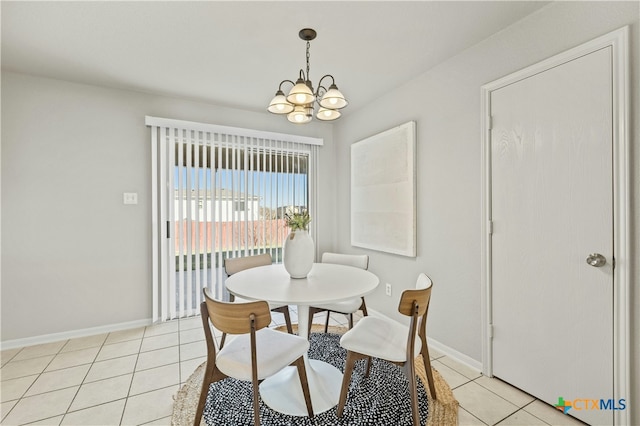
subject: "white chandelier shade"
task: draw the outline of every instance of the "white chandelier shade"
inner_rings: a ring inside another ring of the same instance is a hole
[[[294,110],[294,106],[285,99],[284,93],[279,89],[275,96],[270,103],[270,104],[267,110],[275,114],[288,114]]]
[[[283,80],[267,109],[270,113],[285,115],[290,122],[297,124],[305,124],[312,121],[314,113],[314,105],[318,103],[318,111],[315,117],[322,121],[332,121],[342,116],[339,110],[347,106],[348,102],[338,88],[332,75],[327,74],[321,78],[315,91],[309,77],[310,41],[316,38],[316,31],[306,27],[299,32],[299,37],[307,42],[306,71],[300,70],[299,77],[295,83],[290,80]],[[292,87],[286,97],[281,87],[288,82]],[[331,84],[328,89],[321,84],[325,78],[331,78]]]
[[[305,124],[311,121],[312,119],[313,108],[310,106],[298,105],[294,107],[292,112],[287,115],[288,120],[293,123],[298,124]]]
[[[345,107],[348,103],[341,92],[340,92],[335,84],[332,84],[327,92],[323,96],[320,102],[321,106],[328,109],[340,109]]]
[[[294,105],[303,105],[310,104],[314,102],[316,98],[312,90],[306,85],[304,80],[301,77],[296,83],[289,93],[286,99],[288,102]]]
[[[321,107],[318,112],[316,117],[320,120],[325,121],[331,121],[336,119],[340,117],[341,115],[340,111],[336,109],[329,109],[322,107]]]

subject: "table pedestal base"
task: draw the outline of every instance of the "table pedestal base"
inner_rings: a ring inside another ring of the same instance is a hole
[[[293,416],[308,416],[299,378],[296,367],[289,366],[275,375],[264,380],[260,385],[260,395],[265,404],[276,411]],[[342,372],[333,366],[325,362],[317,360],[311,360],[304,358],[314,414],[319,414],[336,406],[338,402],[343,376]]]

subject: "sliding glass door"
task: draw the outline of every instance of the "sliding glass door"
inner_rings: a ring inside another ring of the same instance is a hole
[[[160,320],[190,316],[198,313],[203,287],[208,287],[218,299],[225,300],[229,297],[224,288],[224,259],[268,252],[276,263],[281,261],[281,248],[288,231],[284,222],[284,214],[291,211],[312,210],[313,167],[315,146],[290,140],[254,137],[222,132],[208,132],[196,129],[158,127],[153,144],[157,150],[157,224],[164,224],[164,238],[158,240],[157,282],[154,286],[154,312]]]

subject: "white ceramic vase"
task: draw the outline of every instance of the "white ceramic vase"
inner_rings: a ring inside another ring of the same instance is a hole
[[[313,240],[307,230],[297,230],[291,232],[287,237],[283,246],[283,262],[286,270],[292,278],[305,278],[312,268],[315,255],[315,248]]]

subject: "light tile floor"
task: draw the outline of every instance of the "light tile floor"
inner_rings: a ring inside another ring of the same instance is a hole
[[[206,358],[206,347],[200,317],[195,317],[141,328],[3,351],[0,355],[1,362],[0,379],[1,425],[169,425],[174,395],[191,374]],[[583,424],[564,415],[552,407],[501,381],[484,377],[478,372],[432,349],[433,368],[438,370],[449,384],[460,404],[459,425],[560,425]],[[332,314],[331,324],[346,326],[346,317]],[[283,325],[283,315],[274,314],[274,325]],[[319,314],[314,322],[321,322],[326,318]],[[292,312],[293,321],[297,321],[296,314]]]

